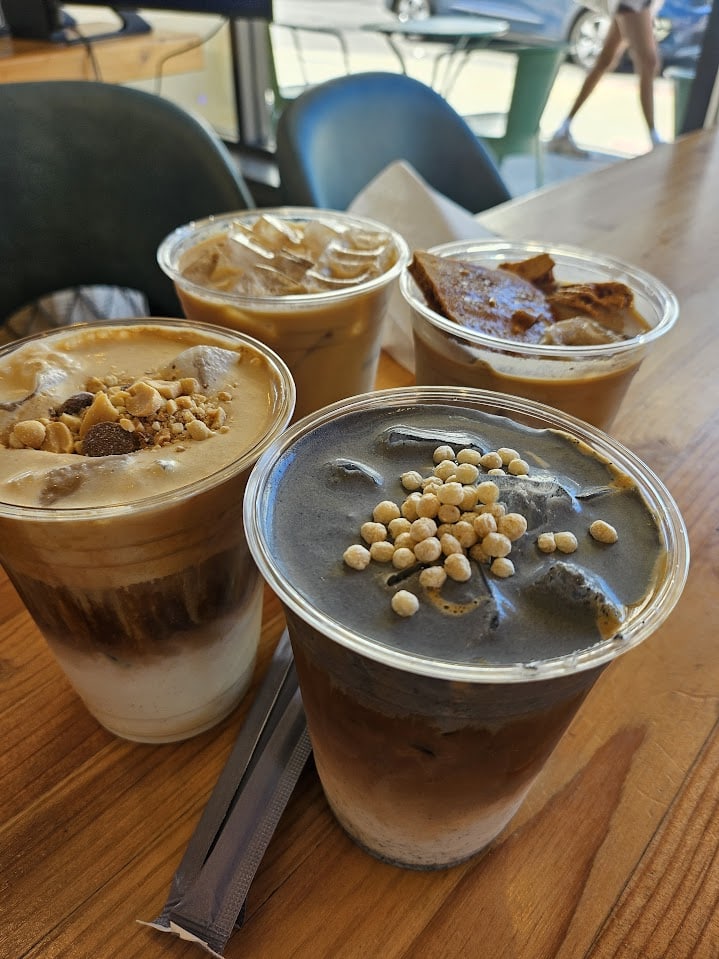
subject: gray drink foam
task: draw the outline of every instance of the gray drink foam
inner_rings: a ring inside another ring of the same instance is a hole
[[[271,476],[273,508],[268,535],[269,548],[283,577],[318,610],[376,643],[449,662],[504,664],[527,662],[567,655],[601,641],[596,617],[607,610],[620,619],[626,609],[642,602],[652,586],[663,552],[656,520],[635,485],[588,449],[559,431],[530,429],[503,417],[455,406],[427,405],[350,413],[322,425],[300,439],[280,459]],[[448,580],[440,591],[443,602],[429,602],[416,571],[398,576],[391,564],[372,563],[364,572],[347,568],[342,559],[345,548],[360,541],[359,530],[378,502],[387,499],[400,503],[407,497],[399,478],[408,469],[430,474],[434,447],[445,444],[487,452],[503,446],[516,449],[530,465],[530,476],[490,476],[500,488],[500,501],[528,519],[528,533],[512,546],[516,575],[501,580],[472,561],[473,575],[467,584]],[[572,555],[540,553],[535,542],[539,532],[572,530],[580,545]],[[420,610],[410,618],[399,618],[390,608],[391,593],[401,588],[418,594]],[[619,531],[620,540],[614,545],[598,543],[589,536],[588,527],[594,519],[604,519]]]

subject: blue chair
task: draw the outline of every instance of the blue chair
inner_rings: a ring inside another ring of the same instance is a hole
[[[227,148],[205,123],[160,96],[112,84],[68,81],[0,84],[0,183],[2,187],[0,222],[0,325],[17,310],[55,291],[94,285],[128,288],[142,292],[154,316],[183,316],[172,284],[155,261],[159,241],[176,227],[192,219],[253,206],[252,198]]]
[[[400,73],[369,72],[335,78],[307,90],[286,106],[278,121],[276,154],[283,198],[286,203],[345,210],[359,191],[385,167],[396,160],[406,160],[432,187],[474,214],[510,199],[510,194],[491,156],[459,114],[441,96],[425,84]]]

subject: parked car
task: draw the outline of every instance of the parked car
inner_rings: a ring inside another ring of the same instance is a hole
[[[465,14],[482,15],[506,20],[510,25],[509,39],[525,42],[534,40],[567,41],[570,60],[587,69],[592,66],[601,47],[609,25],[608,18],[572,0],[385,0],[386,6],[401,20],[422,18],[432,15]],[[691,67],[698,59],[711,5],[707,0],[665,0],[655,19],[655,29],[662,59],[662,66],[678,64]]]

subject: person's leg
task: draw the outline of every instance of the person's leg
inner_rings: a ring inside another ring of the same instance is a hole
[[[653,28],[652,14],[649,6],[639,11],[630,11],[618,12],[617,18],[622,35],[629,47],[635,68],[639,76],[639,92],[641,108],[653,142],[659,142],[655,128],[654,105],[654,82],[659,66],[660,60]]]
[[[571,121],[592,93],[602,76],[616,66],[627,46],[627,41],[623,35],[616,17],[613,17],[605,41],[594,65],[587,74],[572,106],[568,114],[568,120]]]
[[[586,152],[576,146],[570,132],[570,127],[572,120],[591,94],[604,74],[615,67],[625,50],[627,43],[620,30],[616,18],[613,18],[601,50],[594,65],[587,73],[580,89],[565,119],[549,141],[549,147],[552,151],[577,155],[586,155]]]

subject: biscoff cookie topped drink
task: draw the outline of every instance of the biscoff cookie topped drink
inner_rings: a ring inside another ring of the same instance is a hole
[[[419,384],[467,386],[508,393],[551,405],[604,430],[609,429],[644,358],[674,326],[679,310],[677,298],[660,280],[637,267],[600,253],[564,245],[525,241],[483,240],[448,243],[415,254],[399,285],[410,310],[413,334],[416,379]]]
[[[77,692],[102,724],[120,736],[154,743],[188,737],[214,725],[237,704],[251,682],[260,627],[262,583],[247,549],[242,521],[242,499],[247,475],[257,456],[290,421],[295,392],[289,371],[271,350],[243,335],[181,321],[142,320],[73,327],[20,341],[0,351],[0,560]]]
[[[477,390],[419,387],[380,392],[337,404],[293,426],[261,456],[249,480],[244,516],[250,547],[262,572],[284,604],[317,768],[331,808],[351,836],[374,855],[400,865],[432,869],[462,861],[486,847],[508,822],[601,671],[612,660],[650,635],[670,612],[682,591],[688,560],[685,527],[670,496],[653,473],[632,454],[590,426],[538,403]]]
[[[268,344],[284,359],[291,371],[297,387],[297,417],[342,398],[373,389],[384,318],[392,286],[410,255],[402,236],[377,221],[336,211],[287,207],[242,212],[209,218],[180,227],[164,240],[158,251],[158,263],[173,281],[187,317],[240,330]]]

